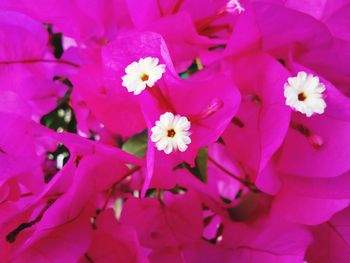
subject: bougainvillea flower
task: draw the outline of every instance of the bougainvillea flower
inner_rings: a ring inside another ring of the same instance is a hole
[[[232,251],[228,256],[228,261],[242,262],[246,262],[250,260],[256,261],[267,262],[275,261],[276,262],[299,262],[303,260],[307,246],[311,243],[311,239],[310,235],[305,228],[283,221],[276,221],[276,218],[270,218],[268,219],[262,219],[254,224],[248,225],[237,223],[227,224],[225,227],[222,238],[222,246],[227,249],[228,247]]]
[[[326,79],[325,71],[321,70],[322,75],[296,64],[290,59],[286,59],[283,63],[291,74],[296,76],[298,72],[305,71],[317,76],[317,74],[327,90],[324,97],[328,107],[323,114],[318,117],[304,118],[301,113],[293,112],[289,130],[282,146],[282,154],[278,153],[276,157],[279,163],[277,170],[284,173],[276,175],[276,166],[269,164],[268,168],[257,179],[256,183],[263,190],[277,195],[274,206],[279,213],[291,221],[309,224],[319,224],[329,219],[332,215],[348,206],[350,197],[344,194],[340,198],[332,196],[331,189],[316,187],[323,184],[323,180],[313,179],[313,187],[308,183],[308,194],[303,194],[298,190],[306,187],[303,182],[307,183],[309,179],[295,176],[320,177],[334,177],[333,182],[344,180],[335,178],[348,171],[347,162],[347,147],[340,146],[348,143],[343,139],[337,140],[341,137],[345,138],[348,117],[348,99],[344,96]],[[320,46],[320,51],[315,47],[309,54],[317,53],[319,57],[316,63],[309,62],[311,57],[306,51],[302,61],[316,69],[321,69],[321,51],[325,51],[328,40]],[[266,41],[271,41],[272,35],[263,32],[263,37],[266,37]],[[273,51],[274,56],[283,56],[280,48],[279,52]],[[301,143],[297,137],[303,136],[305,141]],[[278,18],[279,25],[283,22],[283,18]],[[324,34],[330,39],[329,33]],[[296,52],[293,56],[300,56]],[[296,136],[290,137],[294,132]],[[291,190],[290,184],[294,186]],[[328,56],[326,51],[324,56]],[[333,75],[331,80],[335,80]],[[289,150],[293,148],[293,153]],[[288,156],[283,155],[288,152]],[[320,154],[324,154],[323,159]],[[336,123],[339,127],[335,128]],[[331,160],[332,156],[336,159]],[[326,128],[332,126],[332,129]],[[282,182],[277,178],[281,178]]]
[[[0,11],[0,22],[2,29],[0,36],[0,40],[2,44],[0,50],[0,81],[2,84],[2,100],[7,99],[11,92],[15,93],[18,98],[16,100],[26,108],[30,108],[27,112],[27,117],[37,119],[56,107],[56,100],[64,95],[65,89],[63,85],[53,81],[56,66],[50,56],[47,57],[48,51],[48,34],[40,23],[23,14],[7,11]],[[10,100],[14,98],[12,94]]]
[[[13,172],[7,181],[7,186],[12,186],[15,182],[10,179],[17,178],[19,193],[15,199],[14,192],[8,192],[0,207],[1,214],[6,212],[7,216],[2,218],[2,232],[6,237],[1,243],[5,259],[11,251],[17,256],[12,257],[13,261],[22,262],[31,257],[35,258],[39,262],[43,262],[49,258],[53,261],[58,262],[63,260],[74,261],[81,257],[89,246],[92,234],[91,218],[95,216],[96,210],[104,210],[109,203],[103,205],[109,197],[104,195],[104,192],[140,168],[128,168],[126,164],[140,167],[144,162],[120,150],[93,142],[87,142],[77,136],[69,134],[57,134],[30,121],[8,114],[2,114],[2,120],[7,122],[9,130],[12,134],[4,134],[3,137],[10,145],[2,144],[2,158],[16,158],[20,160],[26,153],[23,149],[11,147],[11,141],[18,139],[18,135],[13,134],[16,129],[18,133],[26,133],[28,144],[23,144],[30,155],[37,158],[37,162],[30,164],[35,168],[29,182],[25,171],[19,171],[5,167],[1,167],[2,171]],[[42,170],[46,154],[56,146],[58,142],[62,143],[68,150],[69,161],[47,181]],[[66,241],[71,232],[76,234],[76,241]],[[103,199],[99,202],[93,198],[98,193],[103,194]],[[72,246],[72,253],[61,253],[68,246]],[[55,242],[58,249],[51,249],[51,242]],[[105,174],[102,181],[96,178],[101,174]],[[9,165],[11,161],[5,160],[4,165]],[[28,165],[17,162],[22,168]],[[36,189],[30,185],[35,184]],[[12,124],[8,119],[12,118]],[[37,251],[42,251],[39,255]]]
[[[41,168],[42,163],[46,156],[46,151],[52,151],[55,147],[55,140],[48,134],[40,133],[40,130],[44,130],[44,127],[35,127],[33,123],[28,122],[22,117],[8,113],[0,113],[0,118],[2,123],[6,123],[6,128],[2,127],[0,131],[1,136],[0,145],[0,153],[1,181],[5,181],[15,177],[28,191],[39,192],[44,186],[44,174]],[[19,146],[15,143],[21,140],[21,146]]]
[[[279,170],[286,173],[297,175],[312,177],[331,177],[338,176],[348,171],[350,167],[347,166],[349,155],[348,148],[343,146],[349,144],[347,140],[347,130],[349,126],[347,119],[349,112],[349,99],[340,93],[332,84],[322,77],[319,77],[325,86],[326,90],[325,102],[328,103],[324,113],[318,116],[313,116],[309,118],[302,116],[297,112],[293,113],[291,125],[284,144],[279,162]],[[297,71],[304,68],[296,64],[291,64],[291,71]],[[317,165],[312,159],[317,159]],[[302,166],[302,171],[297,168]]]
[[[111,262],[115,261],[122,262],[148,262],[145,251],[140,245],[135,229],[129,226],[120,223],[116,221],[113,210],[110,209],[99,215],[95,222],[96,226],[96,230],[93,235],[93,239],[86,253],[81,257],[80,261],[84,263],[87,259],[94,260],[94,262]]]
[[[227,65],[231,67],[239,87],[242,89],[243,97],[242,104],[236,117],[232,119],[231,123],[222,135],[223,140],[237,161],[240,162],[246,174],[253,178],[262,173],[270,159],[280,146],[289,127],[291,110],[285,104],[285,99],[283,95],[283,87],[286,80],[290,74],[279,62],[267,55],[258,54],[253,56],[238,60],[234,63]],[[259,183],[262,188],[268,192],[273,191],[273,185],[269,183],[268,179],[258,178]],[[246,66],[252,64],[255,66],[250,66],[250,71],[246,72]],[[248,148],[245,146],[248,142],[253,144]]]
[[[161,115],[165,112],[169,112],[178,114],[187,118],[191,126],[189,130],[191,142],[187,144],[188,148],[181,154],[174,152],[173,157],[168,157],[163,153],[153,149],[155,145],[153,142],[149,143],[148,154],[148,165],[149,173],[147,177],[149,181],[153,168],[156,175],[155,180],[159,179],[164,182],[162,174],[167,170],[172,170],[175,166],[184,161],[193,165],[195,156],[200,148],[208,145],[209,143],[217,140],[220,134],[235,114],[240,99],[238,94],[232,93],[234,87],[230,85],[230,80],[226,78],[222,73],[220,80],[208,79],[206,72],[210,71],[215,69],[205,69],[192,77],[192,81],[183,81],[174,79],[166,83],[167,94],[166,97],[171,106],[167,105],[160,105],[150,96],[149,100],[152,104],[148,106],[145,110],[148,121],[149,128],[153,128]],[[197,97],[198,90],[205,91],[200,98],[195,98],[198,100],[194,108],[186,103],[186,99]],[[215,83],[218,88],[213,91],[211,83]],[[149,94],[145,94],[145,100]],[[155,162],[154,166],[151,164]],[[170,182],[168,180],[168,187]]]
[[[302,71],[297,73],[297,77],[288,78],[288,83],[285,83],[284,90],[284,94],[286,98],[286,104],[297,111],[305,114],[309,117],[315,113],[322,114],[326,106],[325,102],[322,95],[325,90],[324,84],[319,81],[318,77],[311,75],[306,74],[306,73]]]
[[[308,178],[281,174],[282,187],[276,196],[273,205],[274,211],[282,217],[286,218],[288,221],[311,225],[321,224],[329,219],[336,213],[347,207],[350,203],[350,196],[347,189],[342,189],[341,184],[347,181],[348,174],[329,179],[321,178]],[[339,193],[335,193],[334,187],[335,188],[339,189]]]
[[[156,18],[152,18],[147,8],[141,6],[138,1],[127,1],[130,2],[134,2],[132,8],[130,8],[130,15],[133,19],[142,20],[135,23],[136,28],[139,29],[155,32],[161,35],[166,42],[175,67],[178,72],[182,72],[186,71],[193,61],[203,53],[207,53],[209,48],[225,43],[222,39],[210,38],[205,36],[201,36],[196,30],[194,22],[187,12],[182,12],[176,13],[166,16],[157,14]],[[147,1],[143,1],[149,8],[150,4],[146,4]],[[141,14],[145,14],[144,18]],[[173,28],[170,32],[169,28]],[[154,3],[154,1],[149,1]]]
[[[350,256],[349,243],[349,220],[350,212],[349,208],[347,208],[333,216],[330,220],[325,223],[318,226],[313,230],[314,241],[310,246],[306,254],[306,259],[310,262],[346,262]]]
[[[350,152],[350,85],[349,0],[311,0],[307,1],[277,0],[143,0],[60,1],[48,0],[1,0],[0,8],[0,257],[3,262],[241,262],[347,262],[349,258]]]
[[[182,152],[186,151],[188,147],[187,144],[191,144],[190,133],[190,123],[186,117],[174,114],[170,112],[167,112],[160,116],[159,121],[156,121],[155,126],[151,130],[152,134],[151,139],[156,145],[157,150],[164,151],[167,155],[174,151],[178,150]]]
[[[202,217],[199,199],[195,194],[187,194],[177,196],[169,194],[165,196],[165,199],[161,201],[154,199],[147,198],[142,200],[138,199],[131,199],[125,203],[121,218],[121,222],[135,227],[142,245],[146,247],[157,249],[167,247],[176,247],[190,243],[196,242],[201,236],[202,226],[201,222]],[[138,216],[142,213],[143,217]]]
[[[182,80],[177,76],[163,40],[158,34],[150,33],[144,33],[125,37],[108,45],[103,54],[106,78],[113,80],[115,89],[121,89],[126,92],[125,88],[121,86],[121,79],[124,73],[120,68],[125,68],[131,63],[145,57],[154,57],[159,59],[160,63],[166,65],[166,70],[158,84],[149,90],[145,90],[137,97],[140,106],[143,111],[147,125],[149,129],[153,128],[161,115],[167,112],[174,114],[178,114],[187,118],[191,124],[191,141],[183,159],[192,163],[199,148],[205,146],[209,143],[217,140],[219,135],[234,115],[239,103],[239,97],[229,79],[220,69],[219,65],[211,69],[207,69],[194,75],[190,80]],[[152,153],[153,143],[149,146],[148,159],[148,170],[147,180],[150,180],[153,169],[151,165],[154,153]],[[220,71],[222,77],[218,79],[208,79],[208,75],[215,71]],[[196,105],[189,105],[185,102],[191,98],[195,98],[197,102]],[[134,45],[144,47],[141,49],[129,49]],[[173,160],[170,169],[180,163],[180,158],[176,164]],[[213,89],[214,82],[217,88]],[[201,90],[200,97],[198,97],[199,91]]]
[[[87,56],[89,56],[89,60],[81,67],[76,75],[72,76],[72,81],[77,93],[77,97],[80,97],[87,109],[85,110],[90,110],[97,120],[113,133],[119,134],[123,136],[130,136],[142,131],[145,127],[143,116],[136,101],[133,94],[129,94],[126,88],[121,85],[121,78],[125,73],[124,69],[120,69],[120,71],[113,74],[113,79],[119,77],[120,83],[111,83],[111,81],[105,79],[102,70],[100,55],[100,50],[87,50]],[[107,53],[109,53],[109,45],[105,47]],[[89,79],[85,77],[89,75]]]
[[[125,74],[122,78],[123,82],[122,85],[127,88],[128,92],[134,92],[134,95],[138,95],[147,87],[153,87],[158,80],[161,79],[162,75],[165,71],[165,65],[162,64],[158,65],[159,60],[158,58],[146,57],[147,58],[142,58],[137,62],[133,62],[125,68]]]
[[[13,10],[29,15],[43,23],[50,23],[54,25],[55,30],[62,32],[66,35],[72,37],[78,42],[95,46],[103,44],[115,35],[118,30],[124,27],[129,27],[131,23],[124,1],[93,1],[88,3],[79,0],[75,1],[62,1],[58,2],[54,0],[47,1],[39,0],[32,1],[24,0],[16,2],[6,0],[1,3],[0,7],[4,9]]]

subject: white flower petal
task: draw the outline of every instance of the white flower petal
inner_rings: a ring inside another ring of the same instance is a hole
[[[297,73],[297,77],[288,78],[287,82],[284,86],[284,95],[286,99],[286,104],[292,108],[304,114],[309,117],[315,113],[322,114],[326,107],[326,103],[323,98],[323,94],[322,94],[325,90],[325,85],[319,81],[318,77],[311,74],[302,71]]]
[[[162,76],[165,71],[165,65],[163,64],[158,65],[160,59],[151,57],[144,58],[140,58],[138,62],[133,62],[126,67],[125,70],[126,75],[122,76],[123,81],[121,85],[127,88],[128,92],[132,92],[136,95],[140,94],[147,87],[153,87],[158,80],[162,78]],[[147,78],[143,77],[147,76]]]
[[[156,147],[159,151],[164,151],[167,155],[178,149],[182,152],[188,148],[187,144],[191,143],[189,128],[190,130],[190,123],[186,117],[174,114],[170,112],[166,112],[160,116],[160,120],[156,121],[155,126],[151,128],[151,141],[155,143]]]

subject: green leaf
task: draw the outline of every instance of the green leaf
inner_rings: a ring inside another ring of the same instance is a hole
[[[188,72],[184,72],[179,74],[182,79],[186,80],[190,75]]]
[[[208,157],[208,151],[207,147],[202,147],[199,151],[196,157],[195,162],[195,167],[191,167],[188,163],[185,162],[181,163],[174,167],[174,170],[181,169],[186,169],[190,172],[196,177],[200,180],[205,183],[207,183]]]
[[[207,176],[208,166],[208,148],[206,147],[202,148],[201,148],[198,153],[195,160],[196,166],[196,167],[198,171],[197,177],[202,181],[206,183],[208,175]]]
[[[125,142],[122,147],[123,150],[131,154],[140,158],[144,157],[146,153],[147,149],[147,145],[148,139],[147,134],[147,130],[144,130],[144,131],[132,137]]]
[[[188,78],[193,74],[203,69],[203,66],[199,58],[196,58],[186,71],[179,73],[179,75],[182,79],[186,80]]]
[[[240,203],[236,206],[228,209],[229,214],[231,219],[235,221],[244,221],[249,219],[255,212],[258,207],[259,203],[259,198],[260,194],[258,193],[251,192],[251,191],[244,196],[243,196]]]

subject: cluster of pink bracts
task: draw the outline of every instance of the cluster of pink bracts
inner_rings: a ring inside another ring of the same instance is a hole
[[[317,262],[350,263],[350,0],[300,1],[287,0],[245,1],[230,0],[1,0],[0,8],[0,262],[236,262]],[[63,102],[69,108],[57,110],[66,123],[76,118],[76,133],[61,127],[54,130],[43,120]],[[53,33],[62,33],[62,54],[54,56]]]

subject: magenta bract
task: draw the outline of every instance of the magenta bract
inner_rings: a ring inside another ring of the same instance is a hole
[[[323,1],[233,0],[143,0],[60,0],[1,0],[0,7],[0,262],[121,262],[125,263],[202,262],[275,262],[292,263],[307,262],[344,263],[349,261],[350,147],[350,40],[349,26],[350,0]]]

